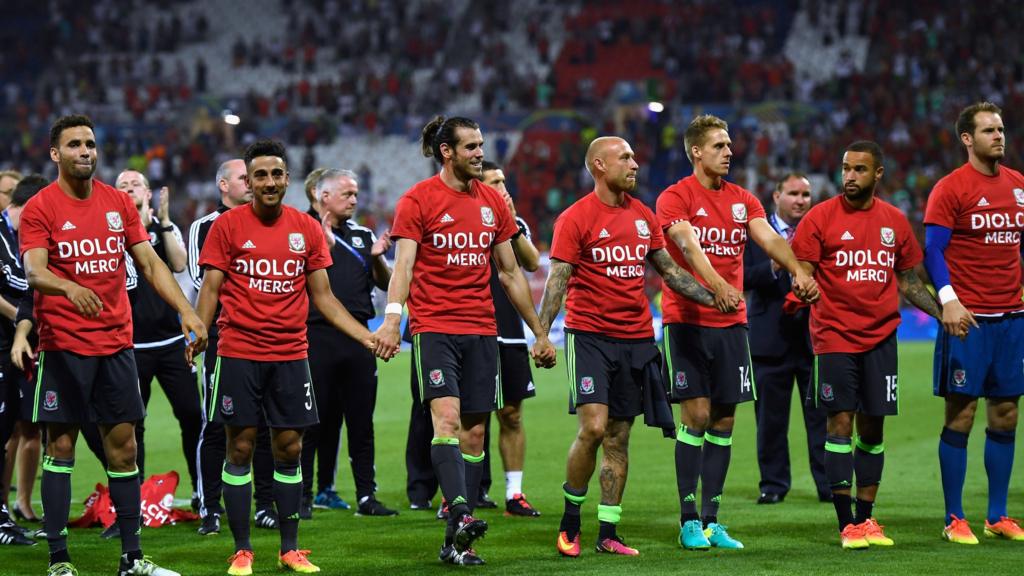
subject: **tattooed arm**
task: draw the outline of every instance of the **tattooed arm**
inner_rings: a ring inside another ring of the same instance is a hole
[[[919,309],[942,322],[942,313],[935,299],[922,282],[914,268],[896,272],[896,276],[899,288],[904,297]]]
[[[540,321],[542,329],[545,334],[549,333],[552,322],[562,307],[566,295],[567,285],[573,271],[573,265],[567,262],[551,258],[551,262],[539,314]]]
[[[734,312],[743,298],[743,294],[722,278],[712,266],[708,258],[702,249],[697,235],[691,224],[685,220],[677,223],[665,230],[666,239],[675,243],[679,248],[690,267],[706,282],[711,289],[714,297],[711,305],[722,312],[729,313]]]
[[[694,301],[707,306],[715,306],[715,294],[697,282],[692,275],[677,265],[665,249],[658,249],[649,253],[648,258],[671,289],[684,296]]]

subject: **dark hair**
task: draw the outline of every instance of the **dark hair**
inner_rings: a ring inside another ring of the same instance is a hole
[[[34,173],[23,178],[16,186],[12,194],[11,205],[18,207],[24,206],[37,192],[48,185],[48,181],[40,174]]]
[[[438,115],[423,128],[421,136],[421,143],[423,155],[427,157],[432,157],[439,163],[443,164],[444,160],[440,150],[441,144],[447,144],[453,148],[459,143],[456,134],[456,128],[479,129],[479,125],[473,120],[463,117],[455,117],[447,118]]]
[[[287,159],[285,147],[281,142],[273,140],[259,140],[246,147],[243,158],[247,168],[248,168],[254,158],[268,156],[276,157],[280,158],[287,163]]]
[[[975,116],[981,112],[990,112],[996,114],[1002,114],[1001,110],[996,104],[989,102],[979,102],[969,105],[961,111],[956,122],[955,128],[958,139],[962,134],[967,133],[973,136],[976,127]]]
[[[806,174],[798,171],[794,171],[786,174],[776,182],[775,192],[781,192],[783,189],[785,183],[791,179],[808,179]]]
[[[88,116],[75,114],[77,115],[66,115],[59,118],[55,121],[51,127],[50,134],[50,147],[58,147],[61,134],[66,129],[81,126],[85,126],[91,129],[95,129],[94,125]]]
[[[501,170],[501,166],[491,161],[485,160],[482,163],[482,172],[492,171],[497,170]]]
[[[884,160],[884,156],[882,148],[874,141],[863,140],[859,141],[856,141],[847,146],[846,151],[849,152],[858,152],[869,153],[873,159],[875,168],[883,166]]]

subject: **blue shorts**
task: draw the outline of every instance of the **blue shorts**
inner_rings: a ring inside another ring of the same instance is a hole
[[[934,358],[934,395],[945,396],[950,393],[959,394],[971,397],[1006,398],[1024,395],[1024,314],[1017,313],[997,318],[977,317],[979,328],[971,328],[965,342],[942,331],[937,335]]]

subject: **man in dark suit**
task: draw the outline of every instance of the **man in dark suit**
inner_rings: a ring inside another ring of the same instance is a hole
[[[788,432],[794,380],[798,386],[805,423],[811,472],[820,501],[830,501],[830,491],[824,468],[824,447],[826,432],[826,415],[824,411],[804,405],[802,401],[811,385],[813,358],[808,335],[808,311],[806,307],[789,314],[783,310],[784,297],[791,291],[791,277],[755,243],[749,242],[744,254],[744,289],[747,293],[750,350],[759,394],[755,404],[758,460],[761,475],[759,504],[775,504],[783,501],[791,486]],[[811,203],[810,183],[803,174],[789,173],[779,181],[773,194],[775,211],[767,217],[774,229],[789,241],[793,237],[798,222],[809,210]]]

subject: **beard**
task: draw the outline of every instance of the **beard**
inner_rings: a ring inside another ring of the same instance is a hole
[[[638,180],[635,178],[631,180],[627,178],[627,174],[621,177],[609,182],[611,189],[616,192],[632,193],[638,187]]]
[[[467,161],[465,162],[456,162],[452,164],[453,171],[453,175],[459,180],[463,182],[469,182],[472,180],[482,178],[482,166],[474,166]]]
[[[870,186],[864,187],[857,187],[855,191],[852,191],[844,186],[843,193],[846,198],[851,201],[860,201],[869,197],[873,194],[876,184],[872,183]]]
[[[80,165],[73,161],[65,161],[63,158],[61,162],[62,172],[70,178],[81,180],[87,180],[91,179],[96,169],[96,163],[94,160],[88,167]]]

